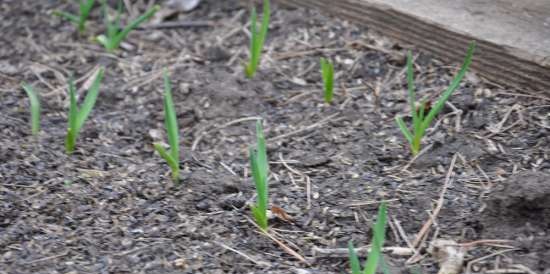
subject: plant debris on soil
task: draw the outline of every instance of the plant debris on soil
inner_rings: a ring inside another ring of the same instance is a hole
[[[129,35],[117,53],[111,55],[89,38],[103,32],[100,9],[93,9],[84,37],[77,34],[72,24],[51,15],[53,10],[76,11],[72,1],[1,1],[0,8],[0,177],[0,273],[343,273],[349,271],[346,246],[351,239],[364,257],[379,203],[388,203],[388,222],[385,258],[391,273],[437,273],[442,262],[430,244],[455,242],[463,254],[462,271],[472,273],[548,273],[550,269],[550,110],[550,98],[540,93],[508,88],[491,83],[470,72],[450,100],[423,142],[424,152],[414,159],[393,118],[408,113],[405,71],[405,51],[411,48],[415,54],[415,80],[419,99],[436,98],[448,85],[459,64],[444,63],[407,45],[399,44],[367,28],[308,9],[290,9],[273,3],[271,22],[259,72],[252,81],[244,77],[243,66],[247,59],[249,6],[243,1],[209,1],[190,13],[175,13],[164,7],[154,19]],[[256,199],[248,164],[247,148],[255,142],[254,124],[263,118],[270,163],[270,200],[275,218],[270,219],[270,235],[306,259],[302,262],[256,228],[248,205]],[[75,154],[67,156],[64,149],[68,104],[67,80],[73,72],[81,95],[87,81],[100,65],[106,68],[98,100],[81,132]],[[181,185],[172,184],[167,164],[154,152],[153,143],[164,141],[162,68],[169,69],[181,138]],[[24,82],[32,84],[42,103],[41,133],[35,138],[30,132],[28,100],[20,85]],[[324,105],[319,57],[331,58],[335,67],[335,91],[332,105]],[[134,1],[123,20],[147,10],[146,1]]]

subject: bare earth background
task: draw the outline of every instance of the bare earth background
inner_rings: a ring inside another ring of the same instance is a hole
[[[75,10],[74,5],[59,1],[1,1],[0,6],[0,159],[0,273],[342,273],[349,270],[347,254],[335,252],[352,239],[356,246],[368,245],[378,203],[387,200],[389,219],[386,247],[407,247],[428,220],[441,194],[443,205],[427,237],[418,249],[422,256],[413,266],[404,264],[411,257],[385,254],[391,273],[409,273],[415,268],[424,273],[437,273],[438,263],[426,248],[436,238],[456,240],[468,247],[465,266],[474,272],[508,269],[541,273],[550,271],[550,160],[550,98],[493,84],[470,73],[455,93],[426,140],[427,152],[413,161],[404,140],[393,120],[396,114],[407,115],[403,46],[361,27],[308,10],[273,7],[272,22],[259,75],[253,80],[244,79],[241,63],[246,59],[248,8],[239,1],[208,1],[192,12],[163,18],[167,21],[200,22],[190,27],[139,30],[130,35],[124,49],[111,56],[88,38],[103,31],[99,9],[94,10],[85,38],[75,34],[71,25],[49,15],[54,9]],[[298,261],[252,225],[247,203],[254,199],[254,188],[248,173],[247,148],[254,143],[254,122],[259,117],[264,119],[272,176],[270,180],[271,204],[283,208],[294,221],[271,220],[272,234],[307,259],[308,264]],[[80,88],[100,64],[107,68],[99,100],[82,132],[74,156],[65,156],[63,147],[68,102],[66,88],[68,76],[73,72]],[[161,73],[164,67],[170,70],[182,139],[182,185],[171,184],[168,167],[152,149],[152,142],[164,140]],[[416,82],[420,97],[434,98],[447,86],[457,67],[425,55],[415,55]],[[323,105],[318,62],[321,55],[334,60],[338,87],[333,106]],[[42,131],[37,139],[30,136],[28,102],[19,84],[24,81],[34,85],[42,101]],[[457,159],[445,193],[441,191],[454,154]],[[146,6],[134,4],[133,9],[145,10]],[[328,254],[318,252],[320,248],[333,250]]]

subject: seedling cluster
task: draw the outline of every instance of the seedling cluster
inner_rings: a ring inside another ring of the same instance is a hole
[[[171,169],[172,173],[172,178],[175,183],[179,182],[179,175],[180,171],[179,164],[179,132],[175,108],[172,97],[171,84],[166,69],[163,74],[164,78],[164,103],[165,123],[170,149],[167,151],[161,143],[154,143],[154,148],[167,163]]]
[[[120,17],[122,13],[122,4],[119,0],[118,4],[117,13],[114,20],[111,20],[109,17],[106,0],[102,0],[102,9],[106,27],[106,34],[104,34],[97,36],[97,41],[103,45],[108,52],[113,52],[119,47],[121,43],[127,36],[131,31],[150,18],[160,9],[160,6],[156,5],[134,20],[126,26],[122,26]]]
[[[65,146],[67,154],[73,153],[76,145],[76,141],[81,129],[92,110],[98,97],[100,85],[103,78],[104,69],[100,68],[97,73],[95,78],[81,106],[78,108],[76,96],[76,90],[72,76],[69,82],[69,92],[70,104],[68,118],[68,125]]]
[[[400,116],[396,116],[396,121],[401,131],[409,143],[413,156],[420,152],[421,141],[434,118],[440,113],[448,99],[457,88],[469,67],[472,61],[473,54],[475,47],[475,43],[472,42],[469,47],[463,64],[460,70],[446,90],[436,102],[431,109],[427,109],[427,102],[423,101],[419,105],[417,109],[416,104],[416,100],[413,70],[412,54],[409,50],[407,60],[407,72],[408,94],[413,127],[412,126],[412,133],[405,124],[403,120]]]
[[[137,18],[124,27],[121,22],[122,8],[122,1],[120,0],[118,2],[117,12],[115,18],[111,19],[109,15],[107,0],[101,0],[101,7],[105,25],[106,33],[97,36],[96,39],[109,53],[111,53],[118,49],[123,40],[127,37],[130,32],[149,19],[160,9],[160,6],[156,5],[151,8]],[[79,0],[79,15],[75,15],[64,11],[54,11],[53,14],[69,21],[75,24],[80,34],[84,34],[86,27],[86,23],[91,11],[95,4],[95,0]]]
[[[421,142],[427,130],[436,116],[441,112],[445,103],[458,87],[472,61],[475,44],[471,42],[462,67],[449,86],[442,94],[430,110],[427,106],[427,102],[423,101],[417,106],[414,81],[412,53],[409,51],[406,65],[407,75],[408,97],[412,120],[412,129],[409,129],[401,117],[397,116],[395,121],[408,142],[413,155],[419,154]],[[261,120],[257,120],[256,125],[256,146],[249,148],[249,155],[250,167],[257,194],[255,204],[251,205],[252,214],[259,227],[265,232],[269,231],[268,222],[269,192],[268,184],[269,174],[269,166],[265,139]],[[68,114],[68,124],[65,145],[67,154],[72,154],[75,150],[77,139],[97,100],[104,74],[104,68],[100,68],[96,73],[95,77],[80,106],[78,105],[77,92],[72,76],[68,84],[68,90],[70,102]],[[168,150],[162,143],[154,143],[153,147],[166,162],[170,168],[173,182],[178,184],[180,175],[180,147],[179,130],[170,81],[167,70],[163,73],[164,87],[164,120],[169,146]],[[386,272],[381,254],[385,236],[386,216],[386,206],[383,202],[379,208],[377,221],[373,228],[373,236],[370,255],[362,268],[351,240],[349,244],[349,253],[351,269],[353,274],[374,274],[380,262]],[[102,9],[106,27],[106,34],[97,36],[97,40],[104,46],[107,51],[112,52],[117,49],[124,38],[136,27],[150,18],[158,11],[159,7],[155,6],[126,26],[122,26],[121,22],[122,6],[120,0],[115,20],[109,18],[106,0],[102,0]],[[250,58],[245,67],[245,75],[249,78],[253,78],[260,63],[262,51],[268,31],[270,16],[270,5],[269,0],[264,0],[261,26],[258,31],[256,8],[252,9],[250,19]],[[324,100],[328,105],[333,101],[334,81],[334,65],[328,59],[320,58],[320,68],[323,82]],[[21,84],[30,101],[31,123],[31,130],[33,135],[38,135],[40,131],[40,104],[38,96],[32,87],[26,84]],[[75,15],[64,12],[56,12],[56,14],[76,24],[79,32],[84,32],[87,19],[94,4],[94,0],[79,1],[80,9],[80,15]]]
[[[263,11],[262,22],[259,32],[257,26],[257,13],[255,8],[252,8],[250,20],[250,31],[251,35],[250,46],[250,59],[245,68],[245,73],[248,78],[253,78],[256,73],[258,67],[260,62],[261,55],[267,34],[269,25],[270,17],[270,4],[269,0],[264,0],[263,5]]]
[[[90,12],[94,6],[95,0],[79,0],[79,14],[77,15],[62,11],[54,11],[54,15],[58,16],[70,21],[77,26],[77,29],[80,34],[83,34],[85,31],[87,19],[88,19]]]

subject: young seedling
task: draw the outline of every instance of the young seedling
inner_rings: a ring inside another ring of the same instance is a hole
[[[379,261],[383,261],[383,257],[381,255],[385,237],[386,217],[386,204],[382,203],[378,210],[378,215],[377,220],[373,228],[373,236],[370,253],[368,254],[368,258],[363,267],[363,270],[361,270],[360,262],[351,240],[349,241],[348,246],[349,255],[350,259],[350,263],[352,274],[375,274]]]
[[[332,63],[328,60],[324,58],[321,58],[320,61],[322,77],[323,81],[324,91],[324,97],[325,103],[329,104],[331,103],[333,98],[334,80],[334,67]]]
[[[170,148],[168,151],[159,143],[153,143],[155,149],[159,154],[168,164],[171,169],[173,182],[178,184],[180,171],[179,164],[179,131],[177,121],[175,108],[173,102],[170,81],[166,69],[164,72],[164,102],[165,124]]]
[[[137,27],[142,23],[147,20],[155,14],[160,8],[160,6],[156,5],[134,20],[129,24],[124,27],[122,27],[120,18],[122,13],[122,2],[119,0],[118,3],[117,15],[113,21],[109,19],[106,0],[102,0],[102,10],[106,26],[106,34],[97,36],[97,41],[102,44],[109,53],[113,52],[118,48],[120,44],[127,36],[131,31]]]
[[[69,90],[70,102],[68,120],[68,126],[65,146],[67,154],[73,154],[76,144],[76,140],[84,123],[94,107],[99,91],[104,72],[104,68],[100,68],[97,73],[95,78],[82,104],[79,109],[77,103],[76,94],[76,90],[72,76],[69,81]]]
[[[40,102],[37,95],[34,90],[31,86],[23,82],[22,86],[28,97],[30,102],[31,120],[31,131],[34,136],[37,136],[40,130]]]
[[[94,5],[95,0],[79,0],[79,15],[76,15],[62,11],[54,11],[54,15],[61,17],[71,22],[76,25],[78,30],[80,34],[83,34],[85,30],[85,25],[91,10]]]
[[[408,52],[407,65],[407,77],[409,102],[411,110],[412,122],[412,133],[408,128],[400,116],[396,116],[396,121],[401,131],[409,143],[413,155],[419,154],[422,139],[426,131],[435,117],[441,112],[446,102],[454,91],[456,90],[469,67],[472,61],[472,58],[475,47],[475,43],[473,41],[469,46],[463,65],[449,86],[430,109],[428,102],[422,101],[418,107],[416,107],[415,88],[414,83],[412,55],[410,51]]]
[[[250,59],[248,63],[245,67],[245,73],[248,78],[253,78],[256,72],[259,65],[262,51],[266,37],[269,25],[270,17],[270,4],[269,0],[264,0],[263,5],[263,13],[262,24],[258,33],[257,24],[257,13],[255,8],[253,7],[251,12],[250,23],[251,40],[250,41],[250,51],[249,55]]]
[[[265,231],[268,227],[267,208],[268,210],[268,175],[269,169],[267,157],[265,140],[261,121],[259,119],[256,124],[256,128],[257,144],[255,149],[251,147],[249,150],[250,163],[252,171],[252,175],[255,183],[257,194],[257,200],[256,204],[251,206],[252,212],[257,224]]]

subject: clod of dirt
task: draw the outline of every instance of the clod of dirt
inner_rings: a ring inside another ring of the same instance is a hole
[[[458,135],[456,136],[448,136],[443,140],[434,142],[433,147],[428,151],[422,155],[413,163],[413,167],[418,168],[423,168],[434,167],[438,165],[442,165],[444,166],[448,165],[453,154],[458,151],[468,160],[477,160],[484,156],[485,152],[482,145],[478,141],[463,135]]]
[[[490,217],[498,217],[501,223],[505,223],[516,226],[521,224],[530,223],[539,227],[545,229],[550,227],[550,188],[550,174],[529,171],[519,173],[512,176],[497,187],[491,194],[487,203],[487,209],[486,214]]]
[[[484,238],[489,238],[512,239],[517,241],[519,246],[530,252],[525,255],[525,261],[531,269],[543,270],[550,261],[550,236],[547,232],[550,226],[550,174],[541,172],[527,171],[513,175],[505,181],[498,185],[488,198],[486,210],[482,217],[481,222],[483,226],[483,232]]]
[[[207,48],[204,54],[206,59],[212,62],[220,62],[229,60],[231,56],[231,54],[225,49],[218,45],[216,45]]]

